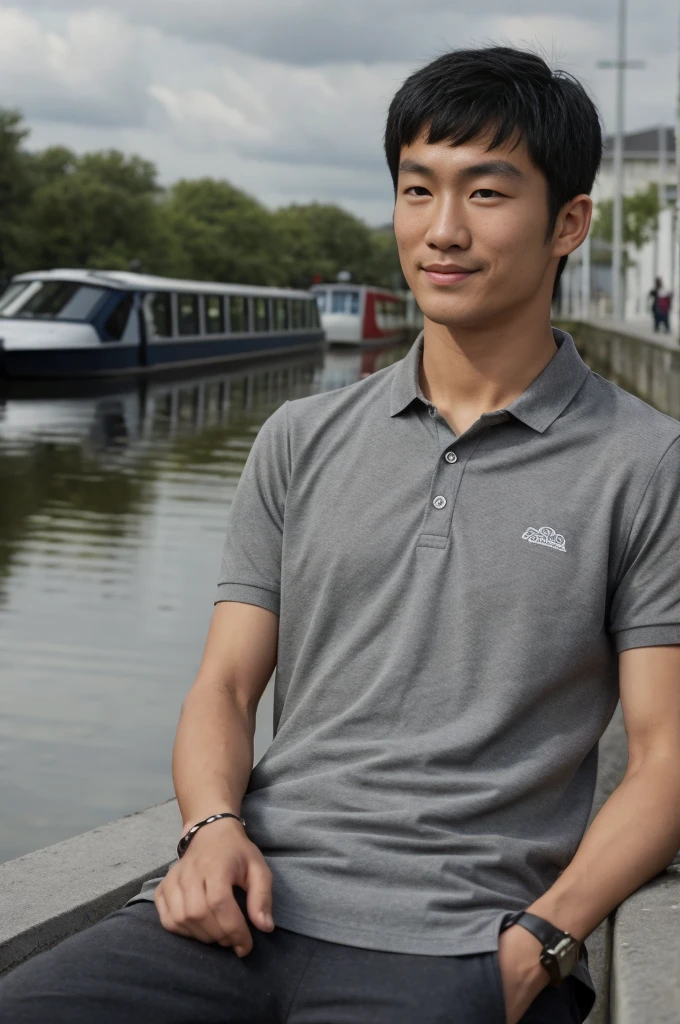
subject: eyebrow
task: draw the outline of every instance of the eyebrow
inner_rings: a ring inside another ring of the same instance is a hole
[[[519,168],[506,160],[489,160],[463,168],[457,175],[464,180],[468,180],[486,175],[491,175],[517,181],[524,180],[525,176]],[[409,173],[418,174],[430,178],[434,177],[434,171],[429,167],[409,159],[404,159],[400,164],[399,173]]]

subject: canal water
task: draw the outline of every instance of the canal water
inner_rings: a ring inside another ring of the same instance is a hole
[[[0,862],[43,847],[172,797],[171,754],[181,703],[195,676],[211,614],[227,510],[253,440],[261,424],[283,401],[345,386],[405,356],[407,344],[361,349],[325,349],[312,356],[253,363],[215,372],[92,391],[92,384],[49,390],[26,387],[0,396]],[[265,752],[272,735],[272,683],[259,706],[254,760]]]

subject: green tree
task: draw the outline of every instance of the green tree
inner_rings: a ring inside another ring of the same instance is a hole
[[[647,189],[639,191],[630,196],[624,196],[623,205],[623,239],[625,243],[631,243],[639,250],[651,239],[658,228],[658,217],[660,211],[657,186],[651,183]],[[606,199],[596,203],[593,224],[593,237],[610,243],[613,239],[613,199]]]
[[[71,159],[66,151],[51,150],[37,158],[34,167],[37,183],[28,212],[36,241],[32,254],[34,267],[79,267],[127,269],[132,260],[140,260],[144,270],[164,270],[164,255],[168,242],[167,231],[164,226],[155,169],[152,164],[137,157],[128,158],[118,151],[89,154]]]
[[[389,280],[376,280],[376,275],[381,278],[389,277],[394,265],[393,257],[389,256],[390,242],[381,238],[358,218],[335,205],[315,203],[304,205],[295,204],[276,211],[274,215],[276,246],[287,281],[291,286],[307,288],[317,274],[324,280],[335,280],[339,271],[349,271],[355,281],[388,285]]]
[[[22,146],[29,133],[19,111],[0,108],[0,223],[2,227],[0,234],[0,285],[4,284],[22,262],[26,245],[27,224],[26,219],[26,208],[30,200],[31,186],[27,156]]]
[[[227,182],[205,178],[197,180],[181,180],[170,188],[162,207],[169,231],[173,238],[172,261],[179,276],[202,280],[269,285],[282,284],[282,275],[278,263],[279,255],[272,245],[272,215],[267,209],[249,195],[235,188]]]
[[[128,269],[133,263],[146,272],[194,279],[308,288],[316,277],[334,281],[340,271],[349,271],[356,281],[398,288],[403,283],[392,226],[374,229],[337,205],[316,203],[297,204],[272,212],[248,194],[222,180],[181,180],[164,192],[159,186],[155,165],[139,156],[128,156],[115,150],[77,155],[65,146],[51,146],[37,153],[24,150],[28,131],[18,111],[0,109],[0,284],[19,271],[65,267]]]

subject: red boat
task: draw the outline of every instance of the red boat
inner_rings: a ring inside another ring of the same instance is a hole
[[[410,328],[419,326],[417,318],[419,314],[412,295],[408,293],[404,296],[390,290],[372,286],[347,283],[316,284],[310,289],[317,302],[323,328],[330,343],[357,345],[363,342],[398,339]]]

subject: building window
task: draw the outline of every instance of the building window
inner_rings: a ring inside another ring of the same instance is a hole
[[[274,302],[275,328],[280,331],[287,331],[289,326],[288,301],[285,299],[276,299]]]
[[[206,333],[211,334],[223,334],[225,329],[225,323],[223,303],[222,297],[218,295],[205,296],[205,313]]]
[[[267,299],[263,298],[254,298],[254,329],[258,332],[270,331],[269,314],[269,303]]]
[[[248,300],[242,296],[231,296],[229,301],[230,319],[230,329],[231,333],[242,333],[249,331],[248,314]]]
[[[178,294],[178,328],[180,336],[190,336],[199,334],[199,296],[194,294]]]

